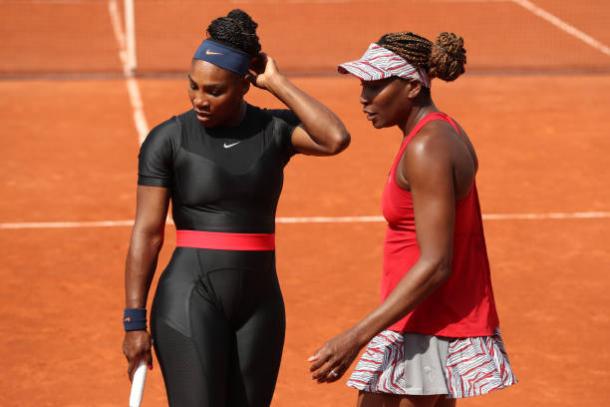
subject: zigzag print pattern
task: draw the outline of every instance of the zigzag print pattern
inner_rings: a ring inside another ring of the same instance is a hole
[[[509,362],[499,331],[492,336],[455,339],[449,345],[445,371],[445,377],[449,392],[448,397],[459,398],[481,395],[518,383]],[[404,339],[403,335],[393,331],[385,330],[371,340],[346,385],[366,392],[409,395],[405,378]]]
[[[404,340],[403,336],[397,332],[386,330],[374,337],[369,344],[365,352],[360,359],[347,384],[350,387],[369,392],[379,392],[397,394],[405,394],[404,366],[403,362],[404,354],[403,346]]]
[[[511,368],[499,331],[497,329],[493,336],[486,337],[466,338],[454,341],[449,345],[446,367],[447,384],[450,394],[456,398],[470,397],[485,394],[491,391],[501,389],[516,384],[517,380]]]
[[[347,69],[358,76],[367,80],[378,80],[394,76],[421,81],[427,88],[431,85],[426,71],[418,68],[410,64],[404,59],[393,52],[374,43],[372,43],[364,54],[359,60],[345,63],[340,66]]]

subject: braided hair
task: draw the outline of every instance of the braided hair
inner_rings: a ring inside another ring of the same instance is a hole
[[[209,38],[213,40],[242,51],[253,57],[257,56],[261,50],[261,46],[256,31],[258,24],[245,12],[239,9],[235,9],[229,12],[227,16],[218,18],[212,21],[206,30]]]
[[[456,79],[465,72],[466,56],[463,38],[453,33],[443,32],[437,38],[436,43],[433,43],[429,40],[411,32],[398,32],[383,35],[379,40],[377,44],[391,51],[405,59],[411,64],[426,71],[431,80],[436,77],[445,81],[452,81]]]

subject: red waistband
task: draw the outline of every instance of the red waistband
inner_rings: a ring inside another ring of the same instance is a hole
[[[226,250],[249,251],[271,251],[275,249],[275,234],[232,233],[186,230],[177,230],[177,236],[176,245],[179,247],[186,247],[207,249]]]

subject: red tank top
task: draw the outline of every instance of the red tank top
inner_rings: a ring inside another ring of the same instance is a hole
[[[474,184],[466,197],[456,202],[452,274],[446,282],[425,299],[412,311],[387,329],[399,332],[408,332],[451,337],[491,336],[499,323],[495,306],[476,183]],[[384,245],[383,269],[381,293],[383,301],[417,261],[420,253],[417,241],[412,196],[410,192],[399,187],[395,179],[396,168],[409,142],[427,122],[441,120],[448,122],[460,134],[460,128],[445,113],[431,113],[422,119],[404,140],[394,160],[382,198],[382,210],[388,225]]]

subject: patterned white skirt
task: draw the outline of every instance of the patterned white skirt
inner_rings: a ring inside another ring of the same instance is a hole
[[[513,385],[517,382],[510,365],[499,331],[490,336],[466,338],[449,338],[409,333],[401,334],[387,329],[371,340],[347,383],[349,387],[367,392],[406,395],[423,395],[444,394],[452,398],[460,398],[481,395]]]

